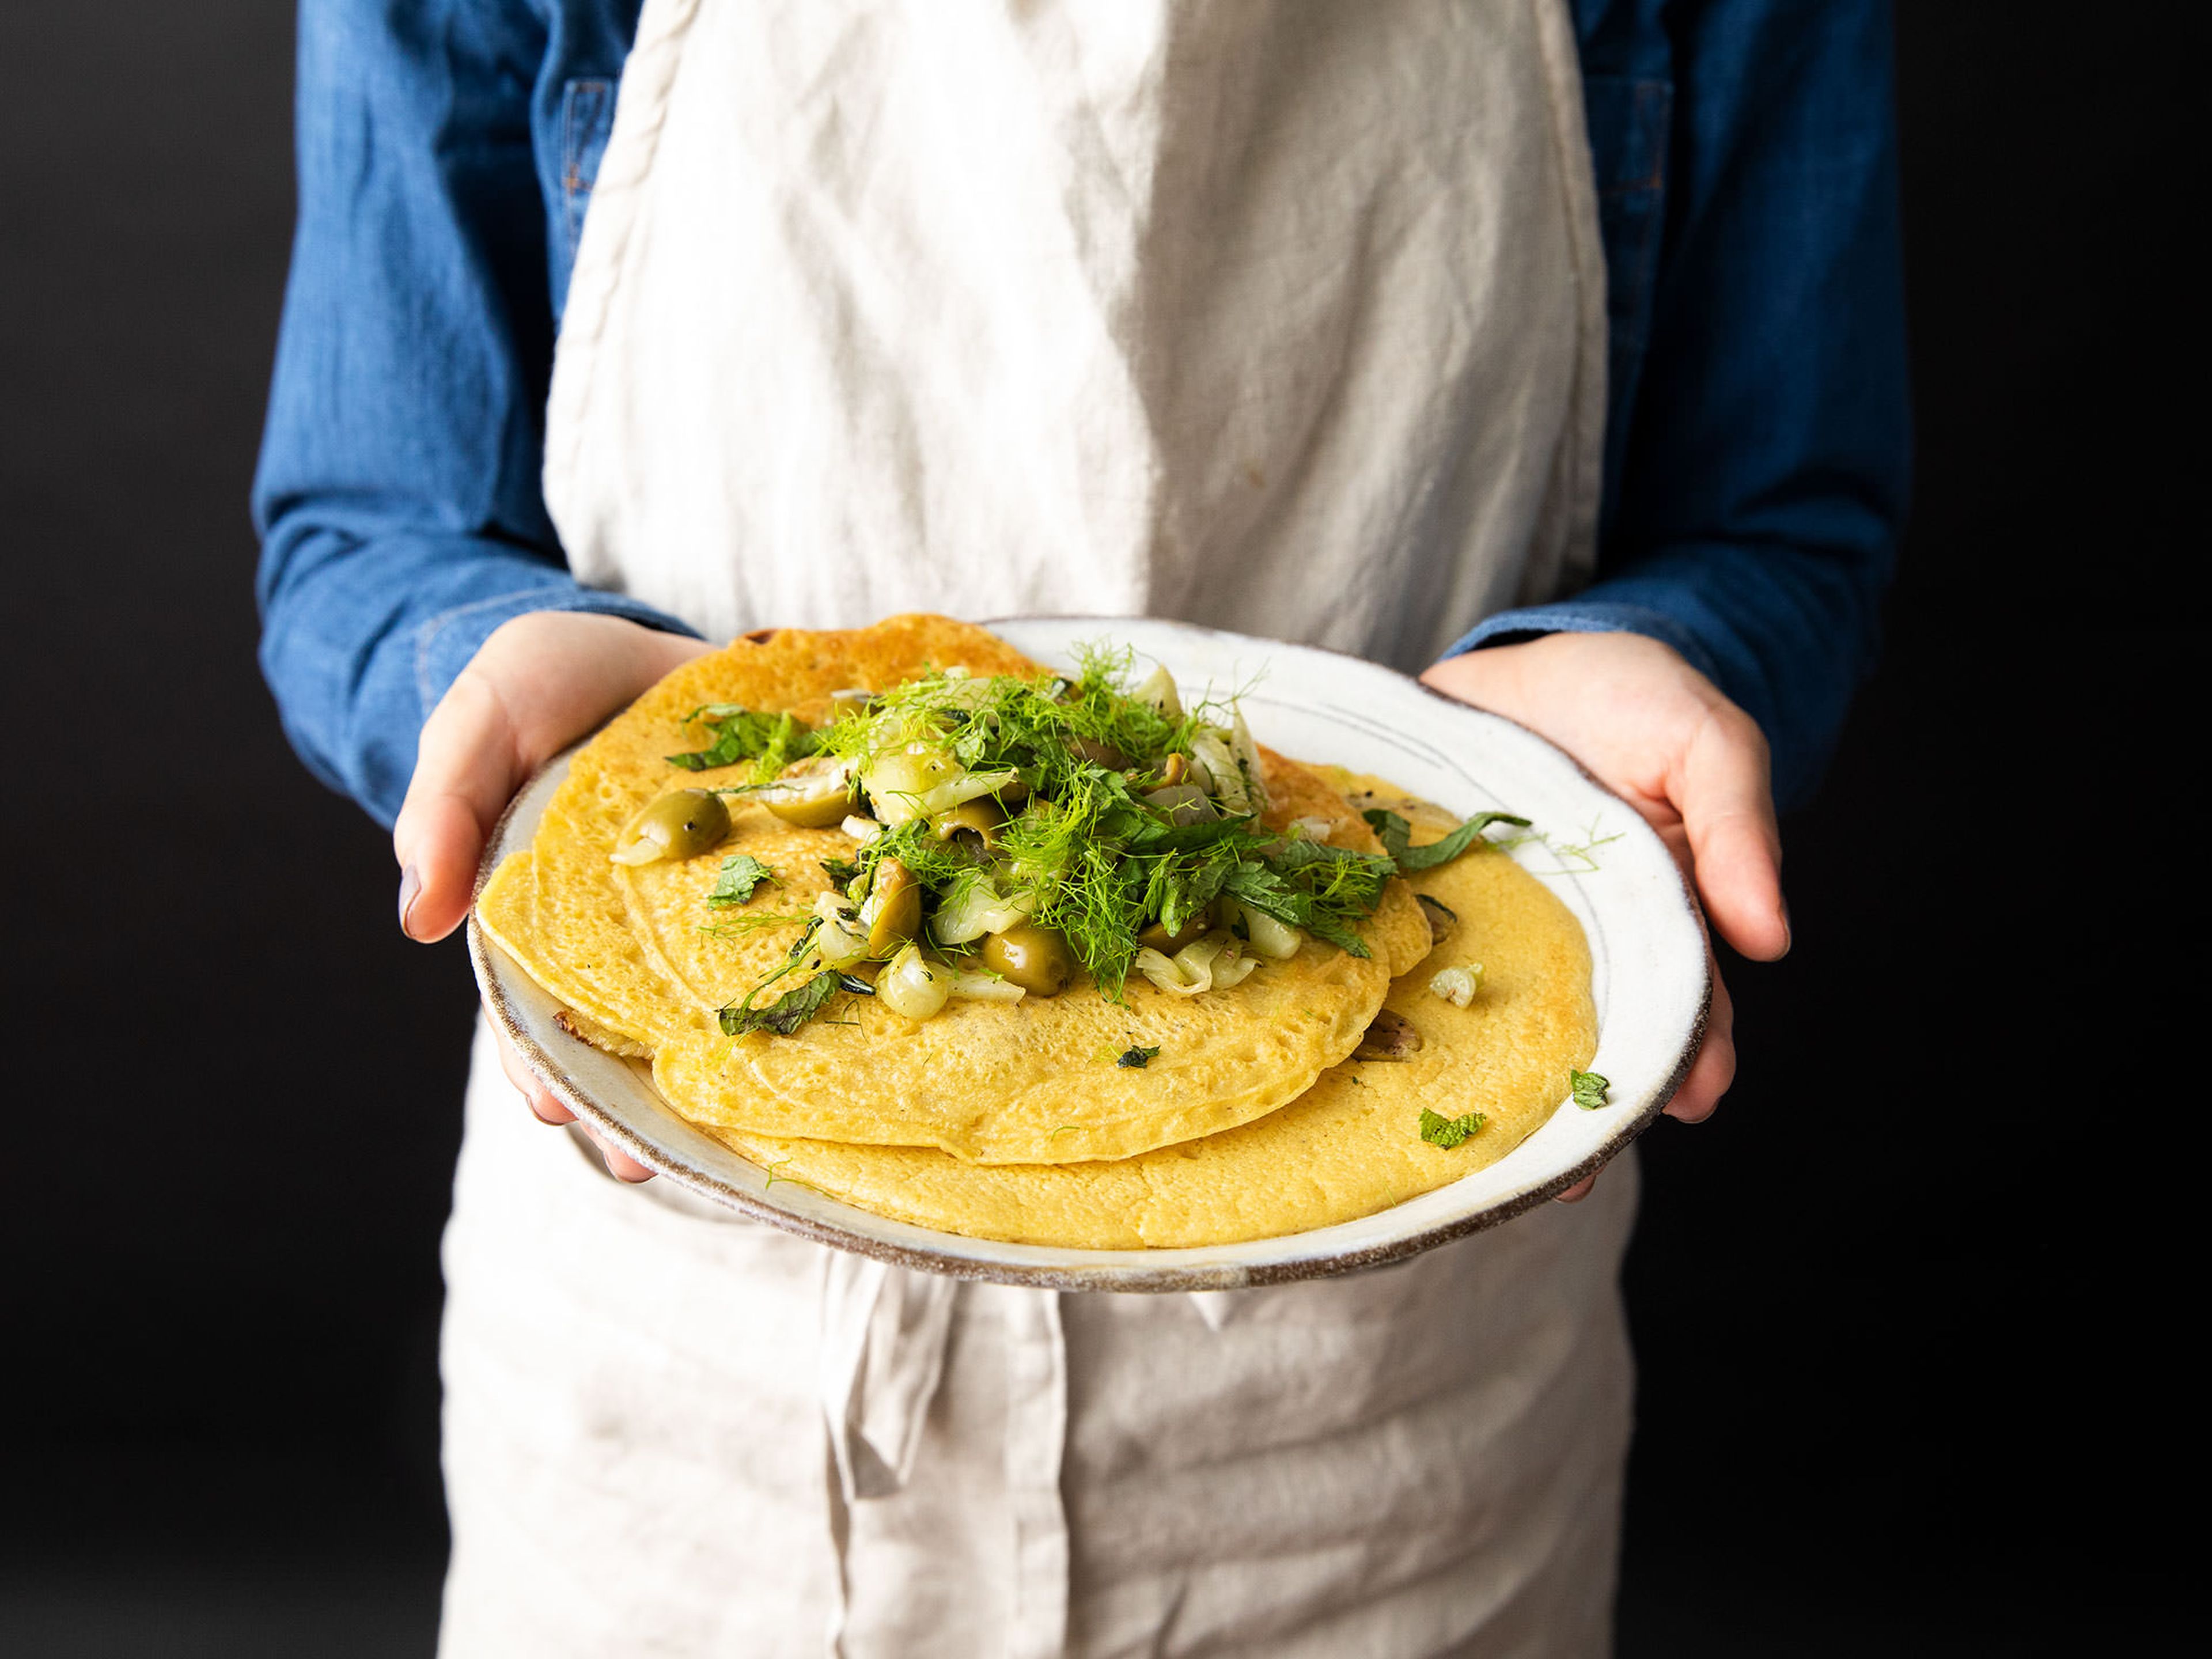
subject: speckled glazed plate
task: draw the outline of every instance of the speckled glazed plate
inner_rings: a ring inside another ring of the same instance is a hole
[[[1658,1113],[1686,1073],[1703,1030],[1711,988],[1705,942],[1691,896],[1663,844],[1635,812],[1549,743],[1509,720],[1448,701],[1397,672],[1351,657],[1170,622],[1089,617],[1020,617],[988,625],[1036,659],[1066,665],[1078,642],[1112,640],[1165,665],[1188,695],[1237,690],[1256,738],[1291,756],[1382,776],[1462,816],[1493,808],[1529,817],[1545,836],[1510,853],[1571,908],[1590,941],[1600,1039],[1592,1069],[1610,1079],[1610,1106],[1587,1111],[1564,1099],[1546,1123],[1504,1158],[1455,1182],[1364,1218],[1301,1233],[1216,1247],[1150,1250],[1072,1250],[975,1239],[881,1218],[769,1174],[684,1121],[658,1095],[645,1068],[568,1039],[553,1023],[558,1004],[470,921],[470,951],[491,1018],[561,1100],[633,1157],[681,1186],[757,1218],[830,1245],[956,1276],[1064,1289],[1176,1291],[1224,1289],[1340,1273],[1396,1261],[1507,1219],[1558,1193],[1619,1152]],[[564,755],[534,778],[512,805],[486,854],[483,873],[532,840],[542,810],[568,770]]]

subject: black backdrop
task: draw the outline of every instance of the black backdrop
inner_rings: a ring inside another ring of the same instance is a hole
[[[1899,46],[1921,484],[1884,667],[1862,700],[1823,797],[1788,826],[1797,953],[1778,968],[1728,964],[1741,1012],[1742,1079],[1718,1120],[1645,1138],[1646,1210],[1628,1271],[1643,1374],[1621,1617],[1625,1654],[2022,1653],[2163,1645],[2180,1634],[2183,1540],[2151,1497],[2180,1478],[2188,1384],[2166,1334],[2191,1305],[2168,1287],[2189,1172],[2156,1143],[2197,1112],[2178,993],[2195,877],[2176,784],[2192,751],[2153,736],[2185,693],[2179,556],[2199,550],[2185,492],[2205,422],[2183,227],[2203,199],[2185,126],[2206,46],[2196,7],[1904,0]],[[428,1653],[443,1541],[435,1468],[437,1263],[472,993],[459,947],[410,948],[392,925],[393,875],[380,833],[297,769],[256,674],[246,497],[289,234],[289,7],[281,0],[15,9],[9,94],[0,103],[0,536],[5,538],[5,1097],[12,1119],[0,1225],[0,1648],[12,1653]]]

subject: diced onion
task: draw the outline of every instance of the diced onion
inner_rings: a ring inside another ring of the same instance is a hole
[[[844,817],[840,827],[844,833],[863,845],[871,842],[882,833],[884,826],[876,819],[863,815],[854,814]]]
[[[1214,930],[1170,957],[1152,947],[1141,948],[1136,954],[1133,966],[1159,990],[1180,996],[1195,996],[1215,987],[1214,964],[1234,939],[1225,930]]]
[[[991,678],[975,678],[966,668],[955,665],[944,671],[945,685],[939,695],[945,706],[973,711],[989,702],[994,693]]]
[[[933,1018],[943,1009],[951,993],[953,975],[950,970],[927,962],[911,941],[896,953],[876,980],[876,995],[880,1002],[906,1018],[919,1022]]]
[[[1259,967],[1259,958],[1243,955],[1237,949],[1237,942],[1233,938],[1212,966],[1212,988],[1218,990],[1230,988],[1241,982]]]
[[[813,913],[823,921],[801,964],[817,969],[842,969],[866,958],[868,949],[868,933],[836,892],[825,890],[814,900]]]
[[[1130,694],[1134,700],[1152,704],[1169,720],[1178,720],[1183,716],[1183,710],[1175,681],[1164,666],[1158,667]]]
[[[1480,962],[1443,969],[1431,978],[1428,988],[1432,994],[1462,1008],[1468,1006],[1480,986],[1483,969]]]
[[[980,1001],[1006,1003],[1018,1002],[1026,995],[1025,988],[994,974],[977,971],[950,972],[951,994],[961,999]]]
[[[958,763],[944,751],[918,744],[872,758],[862,771],[861,780],[877,818],[884,823],[895,825],[927,814],[924,800],[937,787],[963,774]]]
[[[1240,708],[1235,715],[1231,736],[1232,746],[1246,784],[1252,810],[1265,812],[1270,802],[1257,746]]]
[[[1251,949],[1256,955],[1275,960],[1286,960],[1297,954],[1304,938],[1298,929],[1249,906],[1237,906],[1246,928]]]
[[[969,800],[995,793],[1020,781],[1018,773],[1011,769],[999,772],[967,774],[930,788],[921,796],[918,802],[919,812],[909,816],[935,817]]]
[[[1194,757],[1201,763],[1211,781],[1213,794],[1228,811],[1240,815],[1251,811],[1251,804],[1237,758],[1219,728],[1203,728],[1190,739]]]
[[[1330,818],[1317,817],[1307,817],[1293,820],[1290,827],[1311,841],[1326,843],[1335,827],[1335,821]]]
[[[962,885],[941,904],[932,923],[932,935],[941,944],[951,945],[969,943],[987,934],[1004,932],[1033,915],[1037,905],[1036,895],[1025,890],[1009,896],[1001,894],[986,879]]]
[[[1188,995],[1203,988],[1188,984],[1174,960],[1152,947],[1144,947],[1137,951],[1133,966],[1159,990],[1179,995]]]

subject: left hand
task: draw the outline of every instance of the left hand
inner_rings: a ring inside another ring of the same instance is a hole
[[[1779,959],[1790,947],[1790,929],[1780,886],[1780,837],[1771,795],[1767,744],[1755,722],[1670,647],[1631,633],[1559,633],[1512,645],[1478,650],[1435,665],[1421,677],[1425,683],[1456,699],[1504,714],[1556,743],[1638,810],[1661,836],[1692,882],[1713,927],[1739,953],[1759,962]],[[1693,1066],[1664,1112],[1687,1123],[1709,1117],[1734,1079],[1732,1006],[1716,965],[1708,1025]],[[1559,1195],[1565,1202],[1588,1195],[1595,1175]]]

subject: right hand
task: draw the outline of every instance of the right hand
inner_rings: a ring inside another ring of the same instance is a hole
[[[392,833],[395,854],[403,872],[399,899],[399,925],[410,939],[428,943],[446,937],[467,916],[483,848],[513,795],[545,761],[596,727],[678,666],[712,648],[704,642],[605,615],[544,611],[515,617],[493,632],[428,716],[421,734],[416,766]],[[574,1118],[501,1038],[500,1056],[507,1076],[540,1120],[556,1125]],[[647,1180],[653,1172],[592,1135],[613,1175],[628,1181]]]

